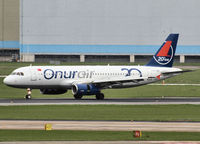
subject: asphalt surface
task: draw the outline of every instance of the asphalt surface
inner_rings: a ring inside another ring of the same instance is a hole
[[[143,105],[166,104],[200,104],[200,97],[190,97],[192,98],[186,97],[164,97],[160,98],[139,98],[121,99],[106,99],[102,100],[90,99],[83,99],[79,100],[71,99],[33,99],[28,100],[24,99],[0,99],[0,105],[4,106],[11,105],[68,105],[72,104],[85,105],[107,104],[124,105]]]

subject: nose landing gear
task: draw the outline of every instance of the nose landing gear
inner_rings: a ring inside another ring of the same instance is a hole
[[[29,88],[27,88],[27,95],[24,97],[27,99],[31,99],[31,89]]]

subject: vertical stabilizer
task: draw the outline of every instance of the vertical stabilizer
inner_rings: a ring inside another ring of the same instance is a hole
[[[180,34],[170,34],[162,45],[156,53],[151,60],[146,66],[150,66],[163,67],[172,67],[175,53],[176,52],[176,48],[179,35]]]

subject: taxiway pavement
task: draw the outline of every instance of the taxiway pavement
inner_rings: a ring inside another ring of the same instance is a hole
[[[24,129],[33,130],[40,130],[44,129],[46,123],[47,124],[51,124],[53,130],[81,130],[110,131],[131,131],[135,130],[148,131],[166,131],[187,132],[200,132],[200,122],[148,122],[128,121],[50,121],[30,120],[0,120],[0,129],[17,129],[17,130],[21,129],[26,130]]]
[[[81,130],[108,131],[133,131],[137,130],[146,131],[166,131],[187,132],[200,132],[200,122],[148,122],[128,121],[53,121],[23,120],[0,120],[0,129],[13,129],[22,130],[20,129],[26,130],[24,129],[33,130],[40,130],[44,129],[46,123],[47,124],[51,124],[53,130]]]
[[[153,105],[157,104],[161,105],[166,104],[200,104],[200,97],[163,97],[161,98],[140,98],[118,99],[117,98],[113,99],[95,100],[97,99],[83,99],[79,100],[69,99],[68,98],[64,99],[32,99],[28,100],[24,99],[0,99],[0,104],[1,106],[18,105],[70,105],[74,104],[81,105],[97,105],[95,104],[101,105],[99,104],[107,105],[111,104],[118,105]]]

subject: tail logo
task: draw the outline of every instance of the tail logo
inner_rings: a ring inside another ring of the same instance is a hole
[[[166,41],[161,47],[159,52],[156,52],[158,53],[154,56],[153,57],[157,63],[159,63],[161,65],[165,65],[171,62],[171,61],[173,57],[173,48],[171,44],[172,44],[172,41]]]

